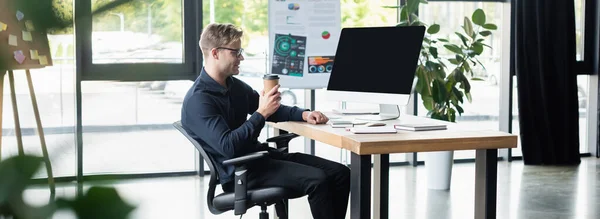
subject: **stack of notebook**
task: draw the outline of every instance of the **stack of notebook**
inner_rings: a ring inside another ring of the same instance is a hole
[[[446,125],[442,124],[436,124],[416,123],[412,124],[407,123],[403,124],[398,124],[394,125],[394,128],[399,130],[418,131],[438,130],[445,130],[447,129]]]

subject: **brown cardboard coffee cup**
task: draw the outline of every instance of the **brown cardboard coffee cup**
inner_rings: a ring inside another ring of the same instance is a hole
[[[266,74],[263,76],[264,86],[264,90],[265,94],[269,92],[272,88],[279,84],[279,76],[274,74]]]

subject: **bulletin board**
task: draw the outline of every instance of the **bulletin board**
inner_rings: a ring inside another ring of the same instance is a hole
[[[45,32],[36,28],[34,21],[26,14],[24,9],[20,9],[16,7],[15,0],[0,0],[0,54],[2,61],[0,66],[1,70],[13,70],[41,68],[52,65],[52,60],[47,36]]]

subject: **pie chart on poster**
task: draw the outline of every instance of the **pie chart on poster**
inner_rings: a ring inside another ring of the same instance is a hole
[[[322,38],[325,39],[329,39],[331,35],[328,31],[323,31],[322,34]]]

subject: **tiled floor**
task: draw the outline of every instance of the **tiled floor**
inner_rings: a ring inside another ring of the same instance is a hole
[[[509,162],[503,161],[498,164],[498,191],[497,218],[544,219],[565,219],[569,218],[594,219],[600,216],[600,159],[583,157],[581,165],[574,167],[526,166],[520,161]],[[425,167],[392,167],[390,171],[390,218],[399,218],[454,219],[473,218],[474,184],[474,163],[454,164],[451,189],[447,191],[428,190]],[[132,180],[116,182],[95,182],[90,184],[115,186],[126,200],[138,207],[131,215],[131,218],[151,219],[175,218],[180,219],[237,218],[230,212],[215,216],[210,213],[205,205],[208,177],[189,177],[184,177]],[[290,218],[311,218],[306,197],[290,201]],[[41,187],[27,190],[25,197],[30,203],[41,204],[49,197],[48,189]],[[70,197],[75,194],[75,185],[60,185],[56,195]],[[259,208],[253,208],[242,218],[258,218]],[[55,218],[74,218],[67,212],[55,215]]]

